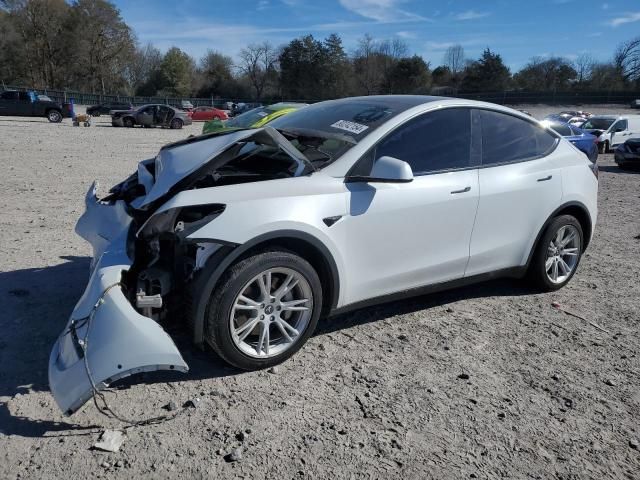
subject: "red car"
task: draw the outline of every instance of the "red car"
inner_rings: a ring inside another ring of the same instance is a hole
[[[228,120],[228,115],[223,111],[214,107],[208,106],[201,106],[195,108],[191,113],[191,117],[193,121],[207,121],[215,119],[224,120]]]

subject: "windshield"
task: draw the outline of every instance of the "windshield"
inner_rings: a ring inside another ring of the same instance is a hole
[[[588,120],[583,124],[581,126],[582,129],[606,130],[612,125],[615,119],[607,118],[593,118]]]
[[[259,107],[241,114],[227,121],[225,125],[226,127],[237,128],[250,128],[254,124],[261,120],[265,117],[275,112],[276,110],[271,109],[268,107]]]
[[[52,101],[52,100],[49,96],[45,95],[38,95],[38,100],[43,101]]]
[[[392,117],[405,110],[407,106],[400,104],[396,105],[368,100],[339,100],[324,102],[308,106],[274,120],[269,125],[281,132],[301,152],[313,163],[315,168],[321,168],[336,160],[352,147],[373,131]]]

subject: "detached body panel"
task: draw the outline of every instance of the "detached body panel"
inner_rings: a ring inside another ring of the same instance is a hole
[[[99,203],[95,197],[95,184],[86,195],[87,210],[78,223],[76,231],[91,243],[95,253],[93,270],[85,292],[77,304],[65,329],[54,345],[49,360],[49,383],[51,391],[60,409],[68,415],[74,413],[92,396],[93,390],[85,362],[85,358],[96,388],[100,390],[112,382],[139,372],[162,370],[175,370],[186,372],[188,368],[171,338],[157,322],[138,313],[124,294],[120,284],[123,273],[130,268],[132,263],[127,255],[126,248],[128,229],[131,220],[120,204],[110,205]]]

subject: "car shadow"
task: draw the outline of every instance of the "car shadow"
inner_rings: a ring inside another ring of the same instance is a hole
[[[49,391],[47,373],[50,350],[57,337],[63,329],[74,306],[82,294],[89,277],[90,258],[83,256],[66,256],[60,258],[65,261],[57,265],[0,272],[0,301],[3,307],[0,311],[0,326],[4,332],[0,340],[0,360],[3,366],[0,376],[0,397],[14,398],[34,392]],[[470,286],[367,308],[329,318],[320,323],[315,335],[319,336],[403,314],[440,306],[463,299],[480,297],[524,295],[532,293],[518,281],[504,280]],[[137,374],[117,382],[114,388],[125,389],[135,384],[171,383],[239,375],[241,371],[226,364],[209,349],[201,350],[195,347],[183,322],[163,326],[172,337],[190,368],[188,375],[167,371]],[[48,421],[29,417],[19,412],[12,412],[6,403],[0,401],[0,431],[7,435],[38,437],[48,434],[63,435],[87,434],[95,430],[96,426],[84,426],[69,422]]]

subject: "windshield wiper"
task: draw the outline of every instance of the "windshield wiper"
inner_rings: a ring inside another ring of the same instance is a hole
[[[322,138],[339,140],[352,145],[356,145],[357,141],[351,136],[344,134],[331,132],[327,132],[322,130],[301,128],[279,128],[278,131],[286,135],[297,137],[304,136],[302,137]]]

